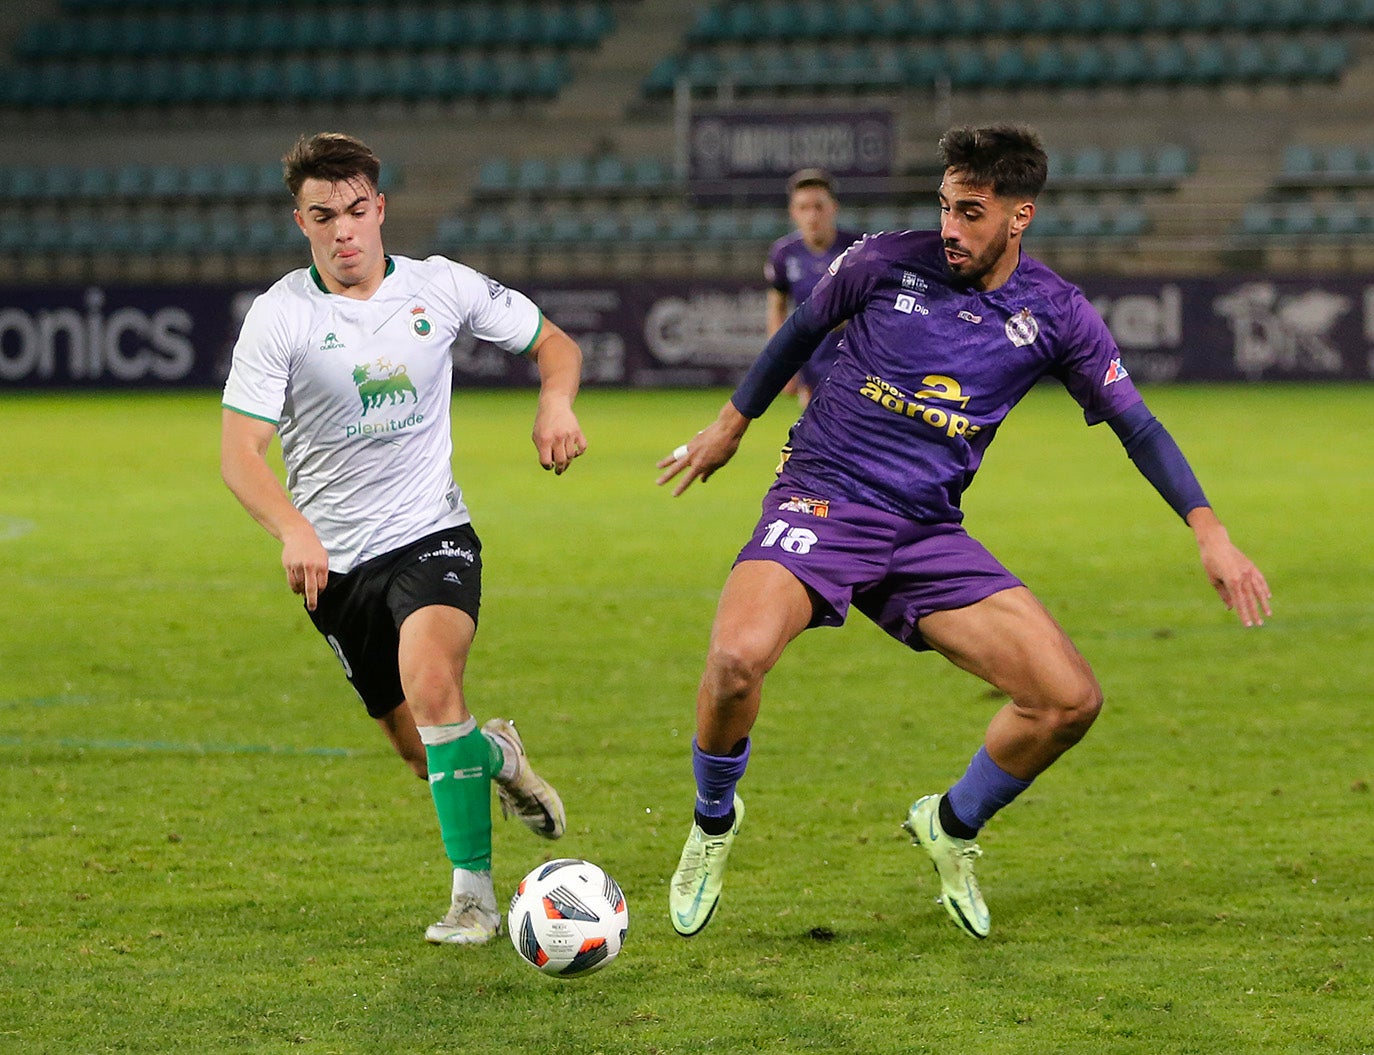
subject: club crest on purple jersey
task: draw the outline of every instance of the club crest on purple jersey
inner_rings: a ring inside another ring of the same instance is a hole
[[[1008,339],[1015,345],[1019,347],[1027,346],[1033,343],[1039,335],[1039,324],[1028,308],[1023,308],[1010,318],[1006,323],[1005,330]]]

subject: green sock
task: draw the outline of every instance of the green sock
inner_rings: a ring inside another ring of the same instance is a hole
[[[491,864],[491,809],[490,778],[500,768],[499,750],[476,728],[457,740],[426,746],[430,785],[445,849],[453,867],[474,871],[490,870]],[[493,750],[498,757],[493,763]]]

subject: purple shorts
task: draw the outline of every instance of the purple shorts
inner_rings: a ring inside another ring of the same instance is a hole
[[[752,537],[735,561],[769,560],[785,567],[819,599],[812,626],[842,626],[851,603],[891,636],[917,650],[930,648],[916,629],[919,620],[930,613],[966,607],[997,592],[1023,584],[957,523],[921,524],[862,504],[818,498],[782,480],[766,494],[761,517]]]

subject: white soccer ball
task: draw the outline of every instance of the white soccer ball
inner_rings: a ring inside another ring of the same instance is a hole
[[[627,904],[618,883],[597,865],[578,859],[559,859],[538,866],[521,880],[512,898],[508,916],[508,930],[513,944],[522,958],[546,974],[564,977],[583,975],[601,969],[619,954],[628,926]]]

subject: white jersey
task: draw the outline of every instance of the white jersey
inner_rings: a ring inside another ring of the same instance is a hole
[[[422,261],[390,256],[384,281],[370,299],[358,300],[327,292],[313,267],[291,272],[254,300],[235,346],[222,404],[229,410],[277,424],[293,503],[313,526],[329,555],[330,571],[345,573],[357,564],[439,530],[469,522],[470,516],[451,471],[451,347],[460,335],[471,335],[517,355],[530,349],[541,327],[541,315],[530,299],[465,266],[437,255]]]

